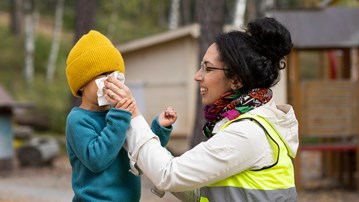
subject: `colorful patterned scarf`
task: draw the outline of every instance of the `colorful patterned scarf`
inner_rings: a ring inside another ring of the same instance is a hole
[[[207,138],[211,138],[211,137],[216,134],[212,132],[216,123],[226,117],[230,120],[234,119],[240,115],[245,113],[268,102],[272,97],[272,93],[271,89],[261,88],[252,89],[252,90],[245,94],[243,94],[240,90],[230,91],[223,94],[213,105],[205,106],[204,111],[204,115],[207,122],[203,127],[203,133]]]

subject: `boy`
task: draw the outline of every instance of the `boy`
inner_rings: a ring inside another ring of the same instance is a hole
[[[97,90],[101,91],[95,81],[100,79],[113,72],[117,71],[121,73],[125,73],[125,67],[121,54],[105,36],[93,30],[81,37],[70,52],[67,61],[66,73],[68,82],[73,96],[81,96],[81,105],[72,109],[68,115],[66,125],[66,142],[67,150],[72,170],[72,187],[75,194],[72,201],[124,201],[128,202],[140,200],[140,178],[129,172],[130,167],[127,153],[123,148],[126,136],[126,130],[128,129],[131,118],[131,109],[125,110],[108,105],[103,105],[99,106]],[[171,124],[165,125],[169,122],[164,122],[165,116],[163,112],[158,118],[154,120],[152,130],[160,137],[162,145],[166,145],[172,128]],[[159,123],[166,123],[162,127]],[[105,98],[109,99],[106,93]]]

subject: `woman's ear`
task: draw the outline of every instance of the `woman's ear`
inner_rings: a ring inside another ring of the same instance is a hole
[[[236,78],[237,79],[232,79],[231,82],[231,89],[233,90],[237,90],[241,88],[243,87],[241,86],[243,86],[241,82]]]

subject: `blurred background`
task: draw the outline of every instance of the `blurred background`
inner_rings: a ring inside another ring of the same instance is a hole
[[[231,30],[241,30],[247,22],[257,17],[270,16],[274,17],[286,26],[292,34],[294,45],[293,50],[287,58],[287,68],[282,72],[280,81],[274,89],[276,102],[281,103],[291,103],[296,111],[300,125],[301,146],[295,161],[297,184],[301,201],[326,200],[338,201],[342,200],[353,201],[359,200],[357,191],[358,186],[359,150],[358,104],[359,12],[359,0],[218,0],[214,1],[198,0],[133,0],[129,1],[113,0],[107,1],[85,0],[1,0],[0,5],[0,168],[0,187],[10,185],[12,177],[23,183],[19,173],[27,173],[23,178],[42,172],[41,176],[56,176],[55,180],[50,178],[43,181],[65,183],[65,191],[71,194],[70,179],[65,144],[65,127],[66,117],[71,108],[79,104],[79,100],[73,97],[68,86],[65,73],[67,55],[76,41],[90,30],[95,29],[106,35],[122,53],[126,67],[126,84],[130,87],[143,114],[149,122],[169,105],[173,106],[179,114],[168,148],[175,155],[179,155],[203,140],[201,131],[203,120],[202,106],[198,97],[198,88],[193,78],[205,51],[219,33]],[[336,193],[335,196],[307,194],[307,190],[320,190],[323,186],[330,189],[324,193]],[[0,192],[0,201],[12,201],[4,193]]]

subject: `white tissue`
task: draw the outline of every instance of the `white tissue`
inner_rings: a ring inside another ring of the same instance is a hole
[[[104,95],[105,95],[103,91],[104,85],[104,81],[109,77],[117,78],[117,79],[123,83],[124,83],[125,79],[124,74],[118,71],[115,71],[105,77],[101,77],[101,78],[95,80],[96,84],[98,88],[97,94],[98,98],[98,105],[101,106],[107,105],[109,104],[107,100],[105,99]]]

